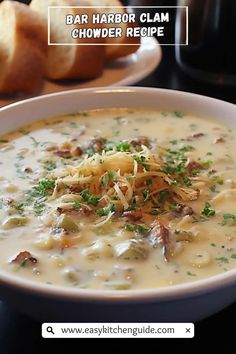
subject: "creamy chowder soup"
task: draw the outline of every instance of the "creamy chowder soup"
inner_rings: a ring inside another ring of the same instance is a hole
[[[0,262],[1,270],[44,283],[82,288],[105,289],[135,289],[160,287],[198,280],[236,268],[236,156],[236,132],[223,125],[179,112],[162,112],[142,110],[112,109],[82,112],[37,122],[1,138],[0,147]]]

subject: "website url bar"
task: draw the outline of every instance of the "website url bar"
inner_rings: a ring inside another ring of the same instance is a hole
[[[114,338],[194,338],[194,323],[42,323],[42,337],[45,338]]]

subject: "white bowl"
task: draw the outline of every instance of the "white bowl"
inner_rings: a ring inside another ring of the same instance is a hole
[[[0,271],[0,298],[14,306],[22,312],[44,321],[75,321],[79,322],[86,321],[130,321],[154,322],[169,321],[196,321],[213,314],[235,301],[236,297],[236,269],[205,279],[194,282],[157,289],[116,291],[101,291],[60,287],[33,282],[5,272]],[[43,96],[16,103],[0,109],[1,134],[4,134],[21,126],[42,118],[89,109],[116,107],[155,108],[159,110],[180,111],[195,113],[202,116],[209,117],[217,121],[226,123],[236,128],[236,106],[232,104],[206,97],[183,92],[169,90],[146,88],[121,88],[98,88],[79,91],[70,91]]]

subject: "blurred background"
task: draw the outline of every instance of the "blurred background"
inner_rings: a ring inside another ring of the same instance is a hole
[[[148,6],[188,6],[189,20],[189,46],[176,46],[173,54],[179,66],[183,72],[196,80],[212,84],[221,85],[226,85],[236,86],[236,38],[235,34],[236,18],[236,0],[121,0],[124,5],[133,6],[145,6],[148,12],[155,13],[155,9],[149,9]],[[184,43],[186,40],[186,25],[185,10],[177,9],[170,9],[171,21],[165,34],[164,40],[160,38],[158,39],[160,43]],[[22,2],[29,4],[31,0],[19,0]]]
[[[188,17],[189,29],[188,34],[189,46],[182,46],[176,45],[175,50],[175,57],[178,64],[183,71],[194,79],[213,84],[220,85],[236,85],[236,38],[235,34],[236,18],[236,0],[230,0],[158,0],[154,1],[144,0],[130,0],[125,3],[132,6],[146,6],[149,12],[148,6],[188,6]],[[169,10],[172,20],[166,33],[165,39],[165,43],[185,43],[186,39],[186,10],[181,8]],[[164,42],[159,38],[160,43]],[[155,9],[151,10],[155,13]]]

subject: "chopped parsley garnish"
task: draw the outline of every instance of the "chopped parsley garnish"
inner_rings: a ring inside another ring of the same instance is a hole
[[[116,146],[116,143],[113,141],[107,141],[106,139],[102,139],[103,143],[105,146],[104,145],[104,150],[107,151],[113,150]]]
[[[55,169],[56,169],[57,165],[56,162],[48,160],[49,161],[45,161],[44,163],[44,167],[47,171],[51,171]]]
[[[224,184],[224,180],[217,176],[213,176],[212,180],[217,184],[222,185]]]
[[[231,258],[236,259],[236,254],[232,254],[231,257]]]
[[[90,195],[88,189],[86,189],[82,191],[81,194],[82,197],[84,202],[88,202],[87,203],[95,206],[97,205],[99,201],[98,202],[98,197],[94,195]]]
[[[22,268],[26,267],[27,263],[27,258],[26,258],[20,262],[18,269],[21,268]]]
[[[217,193],[216,186],[217,185],[212,185],[214,186],[209,187],[209,190],[215,193]]]
[[[116,211],[115,206],[114,204],[109,204],[107,207],[101,208],[96,211],[96,214],[101,217],[104,216],[108,215],[110,212],[114,212]]]
[[[227,213],[223,215],[223,220],[221,224],[224,225],[235,226],[236,224],[236,215],[228,213]]]
[[[193,177],[198,175],[200,173],[200,169],[195,168],[195,170],[194,168],[191,172],[191,174]]]
[[[223,217],[224,220],[231,220],[236,221],[236,215],[228,213],[226,214],[224,214]]]
[[[116,145],[116,147],[117,151],[124,152],[130,152],[130,148],[131,146],[128,142],[124,141],[125,142],[121,142]]]
[[[150,232],[150,228],[145,225],[141,224],[137,224],[139,225],[136,225],[136,230],[139,234],[144,235],[146,235]]]
[[[201,161],[201,164],[204,169],[209,169],[213,163],[213,161],[212,160],[209,160],[205,161]]]
[[[22,214],[24,213],[24,209],[25,205],[23,202],[15,202],[14,205],[15,210],[19,213],[17,214]]]
[[[170,202],[169,206],[168,204],[169,210],[173,211],[177,211],[178,209],[178,205],[172,204]]]
[[[46,206],[45,201],[46,201],[46,197],[36,197],[31,195],[32,191],[26,192],[28,198],[20,202],[15,202],[14,206],[17,212],[22,215],[23,213],[24,215],[25,207],[30,206],[32,206],[35,214],[37,216],[41,216],[45,210]]]
[[[184,113],[180,111],[175,111],[174,114],[177,118],[183,118],[184,117]]]
[[[195,276],[197,275],[189,271],[187,273],[188,276]]]
[[[136,145],[135,150],[137,151],[135,152],[139,152],[143,150],[142,149],[141,145]]]
[[[191,179],[185,176],[186,177],[183,177],[184,184],[187,186],[191,186],[192,184],[192,183]]]
[[[160,172],[163,172],[170,175],[174,173],[175,172],[175,168],[169,164],[168,164],[160,170],[162,171]]]
[[[141,164],[143,164],[144,161],[145,163],[146,158],[143,156],[134,156],[134,160]]]
[[[210,204],[211,203],[207,202],[206,201],[204,209],[202,211],[202,215],[204,215],[208,217],[211,217],[215,215],[215,210],[212,209]]]
[[[153,185],[152,184],[152,180],[150,179],[148,179],[145,181],[147,186]]]
[[[102,184],[106,189],[108,187],[110,180],[108,173],[107,172],[104,176],[103,174],[102,180],[101,178]]]
[[[145,162],[146,160],[145,156],[140,155],[142,156],[135,155],[137,156],[134,156],[134,160],[137,161],[138,164],[141,164],[146,171],[149,171],[150,169],[149,165]]]
[[[135,225],[130,224],[126,224],[125,226],[125,230],[130,231],[130,232],[135,231]]]
[[[144,198],[144,202],[145,202],[149,199],[150,193],[148,189],[144,189],[142,192],[143,198]]]
[[[77,211],[79,211],[81,208],[81,203],[77,201],[73,203],[73,209]]]
[[[36,200],[33,205],[35,215],[37,216],[41,216],[45,210],[46,206],[45,201],[44,203],[44,199],[41,200],[41,199],[37,200]]]
[[[29,193],[32,197],[39,198],[46,197],[50,195],[53,191],[55,187],[55,180],[53,179],[44,179],[40,181],[39,181],[38,185],[34,187],[33,188],[31,192]]]
[[[117,200],[120,199],[116,196],[111,196],[110,199],[113,200]]]
[[[126,224],[125,226],[125,230],[132,232],[134,231],[143,236],[145,236],[150,232],[150,228],[148,227],[144,224]]]
[[[186,145],[174,150],[172,149],[166,149],[166,153],[167,153],[164,158],[165,166],[160,171],[175,177],[175,181],[178,182],[178,179],[183,180],[181,179],[185,178],[185,182],[190,185],[190,181],[186,176],[187,172],[186,168],[186,164],[188,160],[184,153],[194,150],[194,147],[190,145]]]
[[[105,188],[107,188],[109,184],[111,181],[115,181],[117,177],[117,176],[116,172],[112,171],[108,171],[107,173],[103,175],[102,179],[102,183]]]
[[[179,142],[176,140],[170,140],[169,142],[174,145],[175,145]]]
[[[224,257],[218,257],[220,258],[216,258],[216,260],[221,262],[224,263],[228,264],[229,262],[228,258]]]
[[[209,244],[213,247],[216,247],[216,244],[214,243]]]
[[[182,147],[178,150],[181,154],[182,153],[189,152],[194,150],[194,147],[190,145],[187,145]]]
[[[40,144],[33,136],[29,136],[29,137],[32,141],[33,145],[36,147]]]

